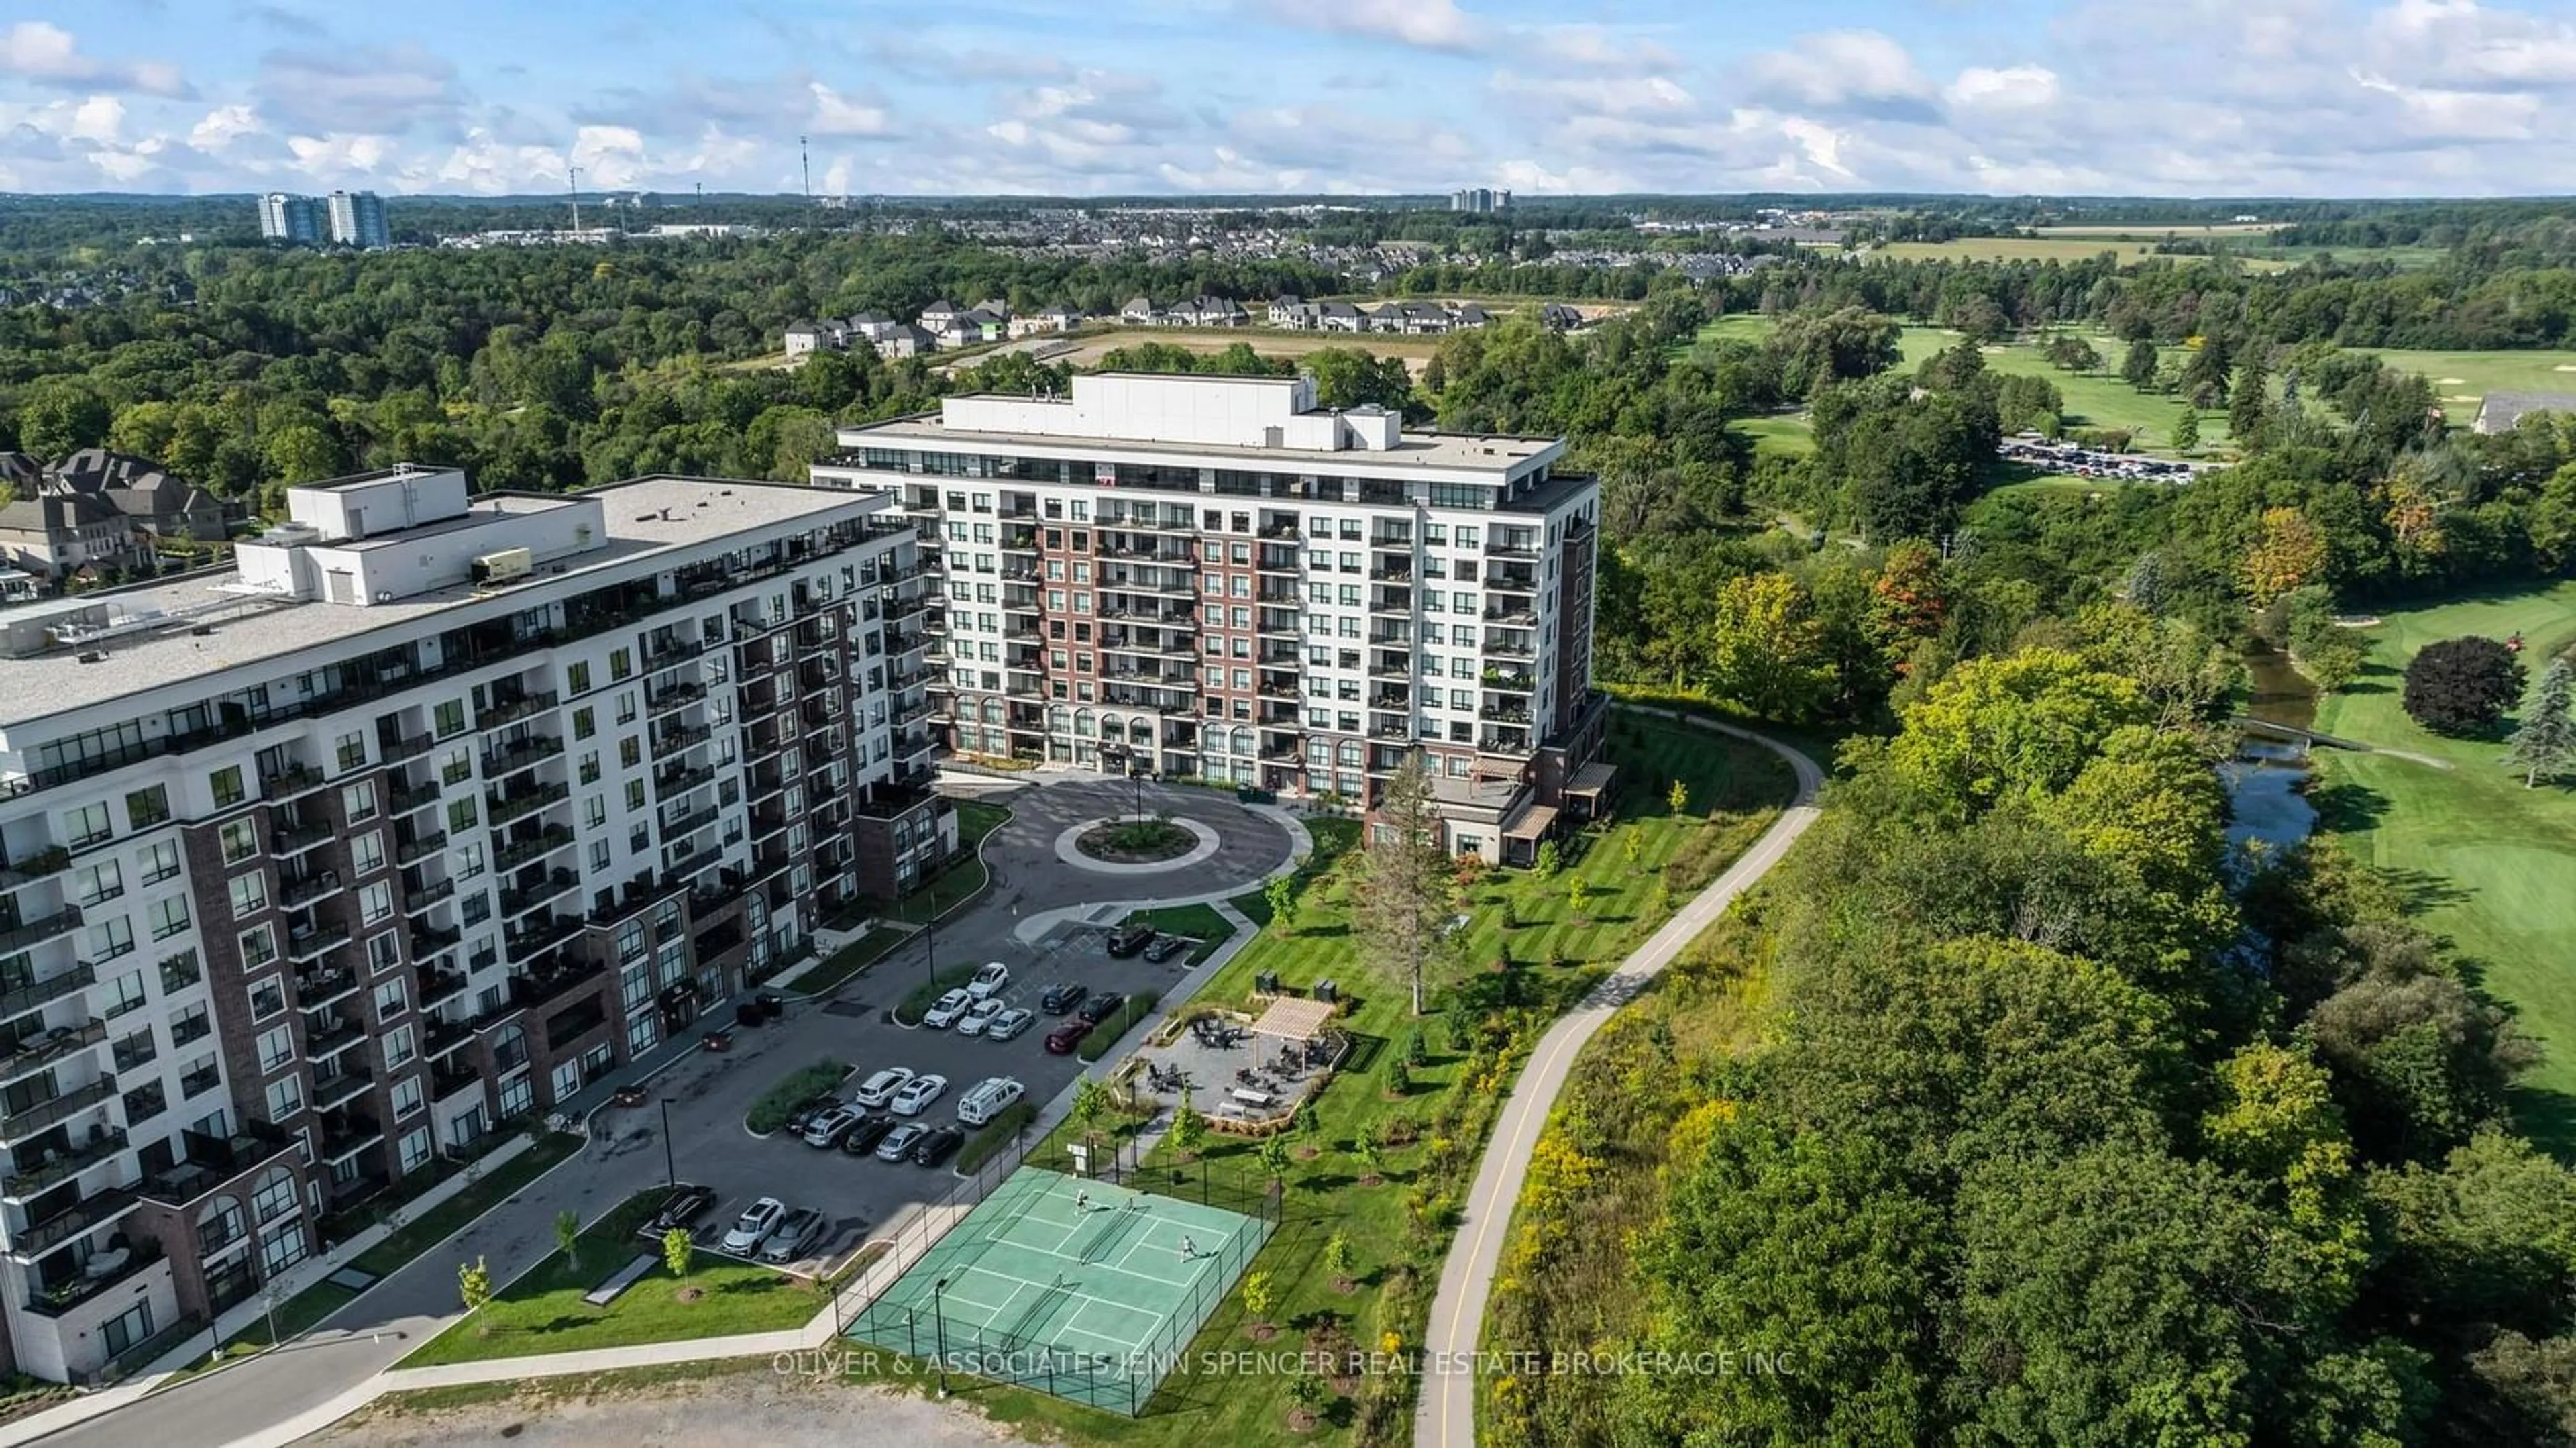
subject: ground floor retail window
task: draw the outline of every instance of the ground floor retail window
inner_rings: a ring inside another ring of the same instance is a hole
[[[150,1339],[153,1333],[153,1319],[150,1302],[137,1302],[131,1309],[105,1322],[101,1329],[103,1343],[111,1358],[120,1356]]]

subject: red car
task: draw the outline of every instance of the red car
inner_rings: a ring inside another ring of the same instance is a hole
[[[1077,1018],[1066,1022],[1048,1034],[1044,1041],[1044,1048],[1049,1054],[1068,1055],[1073,1053],[1079,1043],[1093,1028],[1092,1022]]]

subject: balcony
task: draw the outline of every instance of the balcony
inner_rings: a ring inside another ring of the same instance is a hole
[[[185,1205],[272,1158],[299,1147],[302,1137],[261,1123],[252,1123],[230,1138],[211,1136],[191,1130],[180,1134],[188,1159],[155,1172],[140,1184],[138,1192],[154,1201],[172,1205]]]
[[[403,908],[405,915],[417,914],[453,897],[456,892],[456,883],[451,879],[417,887],[406,886]]]
[[[667,802],[713,781],[716,772],[712,766],[699,767],[657,772],[654,778],[655,795],[657,802]]]
[[[319,769],[300,763],[292,763],[282,767],[262,768],[259,773],[264,796],[273,800],[289,798],[321,787],[327,781]]]
[[[570,827],[550,824],[528,837],[496,846],[493,856],[493,868],[497,871],[505,871],[563,849],[574,843],[575,833]]]
[[[35,918],[0,930],[0,955],[26,949],[66,934],[80,926],[83,918],[79,907],[67,905],[55,913]]]
[[[299,963],[308,962],[349,941],[353,932],[345,922],[333,921],[290,933],[286,953],[288,960]]]
[[[398,736],[389,737],[379,734],[378,749],[381,762],[390,764],[425,755],[434,747],[435,740],[430,734],[423,734],[405,738]]]
[[[584,924],[580,916],[553,916],[524,930],[505,933],[511,955],[523,959],[532,957],[578,932]]]
[[[654,757],[658,759],[693,748],[711,739],[711,728],[703,726],[680,726],[666,730],[654,740],[651,747]]]
[[[434,831],[427,834],[408,837],[398,834],[395,851],[395,858],[398,864],[408,866],[431,854],[443,851],[449,839],[445,831]]]
[[[336,838],[338,832],[326,821],[304,822],[280,815],[271,817],[271,839],[273,851],[281,856],[299,854]]]
[[[493,730],[555,708],[559,702],[559,695],[550,691],[525,696],[505,702],[499,702],[479,712],[476,717],[476,729],[481,732]]]
[[[1526,673],[1489,669],[1483,672],[1480,681],[1484,688],[1500,692],[1527,694],[1534,691],[1534,676]]]
[[[548,737],[537,737],[515,743],[505,748],[486,751],[480,758],[485,779],[494,781],[564,753],[565,745],[561,739]]]
[[[1527,627],[1534,627],[1538,618],[1533,610],[1522,606],[1487,606],[1481,617],[1488,622]]]
[[[315,1111],[326,1111],[345,1104],[365,1094],[375,1084],[363,1058],[359,1058],[336,1072],[327,1075],[317,1074],[314,1080],[310,1105]]]
[[[35,882],[68,868],[71,856],[68,850],[56,846],[32,851],[17,860],[0,860],[0,889],[14,888]]]
[[[461,931],[455,928],[443,928],[419,924],[410,931],[409,942],[414,959],[426,959],[458,945],[461,941]]]
[[[580,881],[577,873],[569,869],[559,868],[536,884],[523,889],[503,890],[501,897],[501,911],[505,918],[516,916],[560,897],[577,886]]]
[[[103,1041],[107,1033],[107,1023],[102,1019],[92,1019],[80,1025],[59,1027],[25,1039],[24,1044],[0,1056],[0,1079],[13,1079],[30,1071],[80,1052]]]
[[[1508,659],[1527,660],[1534,658],[1533,650],[1527,642],[1500,641],[1490,640],[1483,645],[1482,652],[1489,656]]]
[[[338,892],[345,888],[337,871],[325,871],[309,876],[282,876],[278,897],[281,908],[296,909]]]
[[[43,980],[14,987],[0,994],[0,1019],[14,1018],[63,998],[96,983],[95,967],[87,962],[80,962],[73,969]]]
[[[25,1201],[125,1151],[129,1140],[126,1130],[111,1126],[93,1126],[80,1143],[60,1150],[22,1146],[16,1155],[34,1158],[0,1184],[0,1191],[10,1200]]]
[[[468,987],[468,978],[460,971],[424,967],[416,972],[416,988],[420,1010],[429,1011],[449,1001],[462,997]]]
[[[114,1097],[117,1093],[116,1079],[111,1075],[103,1074],[94,1081],[0,1117],[0,1141],[15,1145],[32,1135],[64,1122]]]
[[[442,1057],[474,1039],[476,1033],[474,1024],[469,1021],[454,1021],[432,1016],[425,1026],[424,1052],[432,1058]]]
[[[1526,707],[1504,706],[1487,706],[1479,710],[1478,718],[1499,723],[1526,725],[1531,722],[1530,712]]]
[[[511,795],[486,792],[487,823],[495,828],[538,810],[569,799],[569,785],[560,782],[546,784]]]
[[[1484,551],[1488,557],[1531,559],[1536,557],[1535,545],[1531,541],[1507,535],[1502,537],[1489,540]]]
[[[605,967],[597,964],[573,964],[549,973],[513,975],[510,980],[510,992],[513,1003],[524,1008],[540,1008],[587,986],[594,987],[605,978]]]
[[[480,1071],[469,1062],[433,1061],[429,1075],[430,1085],[429,1094],[432,1101],[442,1101],[465,1090],[479,1086],[481,1079]]]
[[[359,982],[354,971],[344,970],[298,974],[295,978],[297,1007],[303,1010],[319,1009],[351,997],[358,992]]]
[[[353,1017],[337,1017],[318,1024],[318,1028],[308,1023],[305,1047],[307,1055],[315,1061],[323,1060],[364,1039],[366,1035],[365,1023]]]
[[[86,1269],[70,1280],[47,1286],[31,1285],[25,1307],[32,1315],[57,1318],[125,1282],[163,1258],[164,1250],[159,1241],[146,1237],[123,1247],[121,1260],[102,1254],[92,1257],[88,1266],[95,1267],[114,1261],[114,1269],[93,1274]],[[199,1326],[192,1321],[184,1324],[192,1335]]]
[[[397,783],[388,789],[389,810],[396,815],[407,815],[438,804],[443,799],[440,784],[434,782],[416,787]]]
[[[1506,572],[1497,570],[1488,574],[1484,584],[1489,591],[1533,595],[1537,592],[1535,574],[1519,571]]]
[[[648,689],[646,693],[646,706],[648,713],[656,715],[676,710],[705,699],[708,693],[704,686],[695,683],[681,682],[658,690]]]
[[[89,1196],[63,1212],[11,1234],[11,1255],[29,1261],[79,1236],[120,1217],[139,1203],[140,1197],[131,1190],[113,1189]]]
[[[325,1160],[335,1164],[384,1141],[383,1128],[371,1118],[353,1115],[346,1123],[335,1126],[326,1125],[319,1141],[319,1154]]]

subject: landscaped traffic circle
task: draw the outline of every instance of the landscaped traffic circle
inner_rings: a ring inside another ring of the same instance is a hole
[[[1191,818],[1124,815],[1094,818],[1073,824],[1059,834],[1054,850],[1060,860],[1071,867],[1102,873],[1123,874],[1159,872],[1197,864],[1217,854],[1221,839],[1212,827]]]

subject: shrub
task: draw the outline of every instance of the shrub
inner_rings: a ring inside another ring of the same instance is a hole
[[[754,1134],[767,1135],[782,1127],[799,1102],[834,1089],[851,1069],[845,1063],[827,1058],[792,1073],[782,1079],[756,1100],[746,1113],[745,1126]]]

